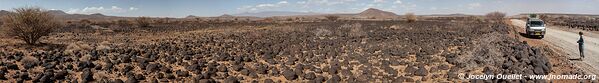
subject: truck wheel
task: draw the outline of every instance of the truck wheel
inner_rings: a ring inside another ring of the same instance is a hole
[[[543,37],[544,39],[544,35],[542,35],[538,37],[542,39]]]

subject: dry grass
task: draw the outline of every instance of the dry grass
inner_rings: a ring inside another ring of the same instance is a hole
[[[65,53],[69,55],[73,55],[75,52],[86,50],[90,50],[93,48],[87,44],[86,44],[83,42],[79,41],[79,42],[69,44],[66,48],[65,51]]]

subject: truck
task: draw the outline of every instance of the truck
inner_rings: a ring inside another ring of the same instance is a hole
[[[546,25],[543,20],[536,18],[529,18],[528,20],[527,18],[526,27],[526,34],[532,37],[544,38],[545,32],[546,34],[546,27],[545,27]]]

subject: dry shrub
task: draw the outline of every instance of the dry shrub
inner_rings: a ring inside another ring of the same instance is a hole
[[[20,61],[22,65],[25,65],[23,66],[30,65],[28,66],[39,64],[40,60],[39,62],[38,58],[31,56],[24,56]]]
[[[496,11],[496,12],[487,13],[485,16],[489,19],[494,20],[500,20],[505,19],[503,18],[507,15],[505,13],[499,12]]]
[[[62,26],[59,22],[55,20],[53,16],[48,12],[47,11],[40,8],[34,7],[26,7],[22,8],[16,8],[14,9],[16,13],[17,14],[10,14],[4,17],[4,22],[6,22],[3,26],[8,29],[7,31],[7,35],[11,36],[15,36],[19,39],[20,39],[24,41],[28,44],[37,44],[39,39],[44,36],[47,36],[55,30],[55,28],[58,28]]]
[[[531,14],[530,13],[529,18],[538,18],[538,15],[536,14]]]
[[[200,18],[195,18],[195,21],[198,22],[202,22],[202,19]]]
[[[122,26],[129,26],[133,24],[131,21],[123,19],[119,19],[121,20],[117,20],[116,23],[117,25]]]
[[[337,19],[341,17],[333,15],[329,15],[324,17],[326,18],[326,19],[330,21],[334,21],[339,20]]]
[[[88,25],[92,23],[90,20],[86,19],[84,19],[80,20],[80,23],[83,24]]]
[[[539,17],[537,18],[544,20],[546,20],[548,17],[548,15],[544,15],[542,14],[537,16]]]
[[[261,22],[274,22],[274,19],[270,17],[268,18],[266,18],[262,20],[259,21]]]
[[[330,36],[333,34],[331,31],[323,28],[317,28],[314,32],[314,34],[322,39],[323,37]]]
[[[367,32],[363,31],[362,26],[362,24],[358,23],[357,23],[350,25],[351,27],[349,34],[350,37],[359,37],[364,36],[367,34],[365,33]]]
[[[478,22],[487,22],[485,18],[481,16],[471,16],[468,18],[470,18],[475,21]]]
[[[163,23],[170,23],[170,19],[172,18],[165,17],[167,18],[164,18],[161,20],[165,22]]]
[[[110,45],[109,47],[110,43],[108,41],[104,41],[102,42],[94,49],[99,50],[104,50],[111,49]]]
[[[139,17],[135,19],[135,21],[138,27],[150,27],[151,20],[147,17]]]
[[[87,54],[84,55],[79,58],[79,61],[90,61],[92,57],[91,55]]]
[[[417,20],[417,16],[413,13],[407,13],[405,14],[405,18],[406,18],[408,22],[415,22]]]
[[[363,31],[362,24],[360,23],[356,23],[352,24],[344,24],[339,27],[342,29],[347,29],[350,31],[346,34],[349,35],[351,37],[358,37],[366,35],[366,33],[367,32]]]

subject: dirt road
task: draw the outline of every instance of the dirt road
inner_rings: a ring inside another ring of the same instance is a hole
[[[571,60],[573,62],[579,67],[586,71],[586,72],[595,74],[595,75],[599,74],[599,55],[599,42],[599,37],[595,36],[583,36],[585,43],[584,50],[585,48],[585,58],[582,60],[578,60],[579,58],[579,53],[578,44],[575,42],[579,39],[579,35],[577,33],[565,31],[556,29],[560,27],[554,26],[547,26],[547,31],[544,39],[534,39],[531,41],[541,41],[562,50],[562,51],[566,53],[564,55],[568,56]],[[516,19],[512,19],[511,21],[513,25],[518,26],[519,26],[522,30],[523,31],[525,27],[525,21]],[[599,34],[589,33],[585,33],[585,35],[597,35]]]

